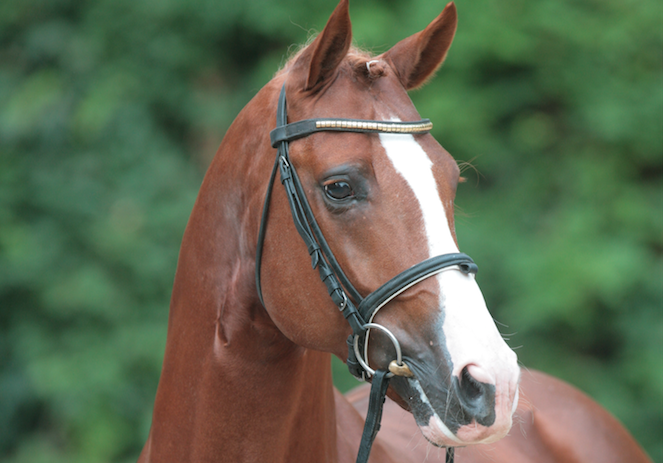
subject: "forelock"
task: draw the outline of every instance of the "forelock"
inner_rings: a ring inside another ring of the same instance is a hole
[[[375,60],[375,56],[369,52],[358,47],[352,46],[343,60],[341,66],[345,65],[349,67],[355,75],[362,76],[371,80],[384,76],[387,72],[387,66],[385,62],[380,60]],[[283,66],[277,71],[276,76],[277,76],[289,71],[292,66],[308,46],[316,39],[314,35],[304,44],[295,48]]]

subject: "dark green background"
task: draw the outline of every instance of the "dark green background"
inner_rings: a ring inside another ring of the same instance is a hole
[[[134,462],[146,437],[164,348],[169,297],[181,236],[206,166],[236,114],[284,61],[289,48],[322,27],[336,4],[329,0],[12,0],[0,2],[0,460],[10,463]],[[434,135],[460,162],[468,179],[457,192],[457,228],[461,249],[474,257],[481,269],[478,278],[492,312],[525,366],[557,374],[590,394],[623,421],[656,461],[663,462],[663,250],[661,4],[652,0],[458,0],[459,31],[446,64],[433,81],[412,96],[422,115],[435,121]],[[356,43],[378,53],[425,26],[445,7],[443,2],[404,0],[351,0]]]

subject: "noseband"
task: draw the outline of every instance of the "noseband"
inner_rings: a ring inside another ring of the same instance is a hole
[[[264,307],[260,278],[261,260],[271,194],[277,169],[280,173],[281,182],[285,187],[295,227],[305,243],[312,260],[312,268],[317,268],[330,296],[351,326],[353,333],[347,340],[349,351],[347,365],[351,373],[361,381],[373,376],[367,418],[357,459],[357,463],[367,461],[371,446],[378,430],[385,396],[389,380],[393,375],[412,377],[412,373],[402,359],[402,353],[398,340],[386,327],[372,322],[378,311],[390,301],[412,286],[455,265],[464,274],[476,274],[477,266],[470,257],[462,253],[453,253],[436,256],[423,261],[402,272],[365,297],[356,290],[341,268],[316,221],[296,171],[289,158],[289,142],[321,131],[405,134],[424,134],[432,130],[432,123],[427,119],[414,122],[395,122],[347,119],[308,119],[288,124],[285,91],[285,84],[281,90],[278,103],[276,128],[270,133],[272,147],[277,148],[277,155],[268,186],[261,219],[256,254],[256,286],[261,301]],[[372,370],[368,364],[368,336],[371,328],[383,331],[394,344],[397,358],[389,364],[389,370]],[[447,462],[453,461],[453,446],[447,449]]]

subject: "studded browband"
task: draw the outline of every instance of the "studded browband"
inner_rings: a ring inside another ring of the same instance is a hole
[[[356,132],[367,133],[387,133],[410,134],[420,134],[427,133],[431,130],[433,126],[432,122],[428,119],[412,122],[401,122],[366,120],[350,119],[336,119],[316,118],[303,120],[280,126],[271,131],[270,136],[272,147],[277,148],[279,143],[285,141],[290,141],[305,137],[315,132],[328,131]]]

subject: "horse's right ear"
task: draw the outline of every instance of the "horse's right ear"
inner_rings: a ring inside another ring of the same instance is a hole
[[[293,66],[293,72],[302,73],[305,80],[304,90],[312,90],[320,87],[331,79],[340,63],[347,54],[350,47],[352,38],[351,25],[349,14],[349,0],[341,0],[329,19],[324,29],[313,42],[301,54]]]
[[[450,47],[456,31],[457,21],[457,12],[454,3],[450,1],[439,16],[428,26],[424,30],[401,41],[383,55],[382,58],[389,62],[392,68],[397,74],[403,86],[408,90],[422,85],[436,70],[443,62]]]

